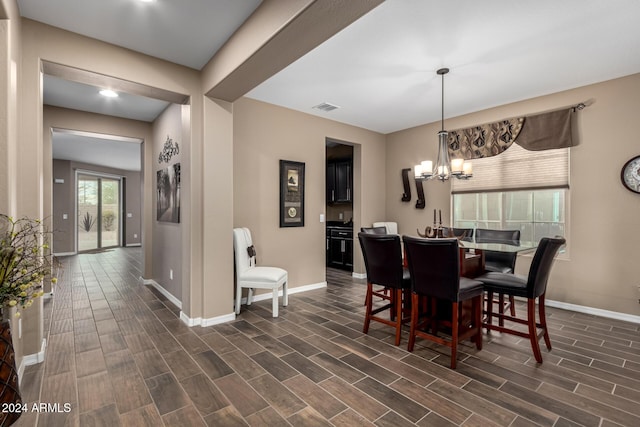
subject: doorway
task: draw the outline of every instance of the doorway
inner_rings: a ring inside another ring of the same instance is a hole
[[[121,238],[122,186],[120,177],[101,175],[78,171],[76,175],[77,220],[76,237],[78,252],[82,252],[120,246]]]

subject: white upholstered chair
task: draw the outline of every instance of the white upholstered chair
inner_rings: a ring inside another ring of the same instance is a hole
[[[277,267],[261,266],[256,266],[256,257],[249,228],[236,228],[233,230],[236,273],[236,286],[235,313],[239,315],[240,311],[242,292],[242,288],[248,288],[247,305],[251,305],[254,289],[271,289],[273,293],[272,314],[273,317],[278,317],[278,298],[279,288],[282,286],[283,306],[287,306],[288,302],[287,291],[288,274],[286,270]]]
[[[372,227],[376,227],[383,226],[387,229],[387,234],[398,234],[398,230],[397,223],[395,222],[374,222]]]

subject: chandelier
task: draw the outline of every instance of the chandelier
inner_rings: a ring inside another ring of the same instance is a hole
[[[437,159],[434,168],[432,160],[426,160],[415,166],[414,171],[416,180],[427,180],[436,178],[443,182],[453,176],[459,179],[468,179],[472,177],[472,163],[460,158],[455,158],[450,160],[448,151],[447,142],[448,133],[444,128],[444,75],[449,72],[449,68],[442,68],[437,70],[437,74],[442,76],[441,128],[438,134],[438,138],[439,142]]]

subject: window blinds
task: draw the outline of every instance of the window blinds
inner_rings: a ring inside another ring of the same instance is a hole
[[[489,192],[494,191],[539,189],[550,188],[569,188],[569,148],[554,149],[539,151],[529,151],[513,143],[507,150],[496,156],[477,159],[472,159],[473,169],[473,178],[465,180],[452,179],[452,193]]]

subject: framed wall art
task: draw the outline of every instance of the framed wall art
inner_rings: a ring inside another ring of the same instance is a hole
[[[301,162],[290,161],[286,160],[280,160],[280,227],[304,227],[304,207],[305,173],[305,164]]]
[[[157,170],[157,188],[156,192],[157,202],[157,221],[179,223],[180,221],[180,163],[176,163],[163,169]]]

